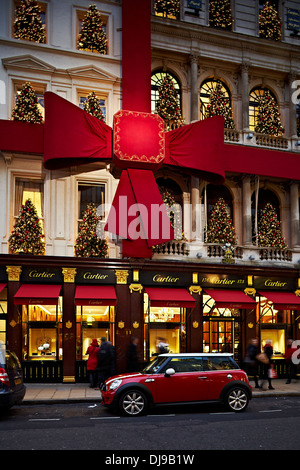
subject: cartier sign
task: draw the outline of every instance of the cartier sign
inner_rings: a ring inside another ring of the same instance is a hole
[[[191,273],[185,273],[175,272],[177,273],[169,272],[164,272],[144,271],[140,273],[140,280],[143,285],[162,286],[166,287],[167,286],[172,287],[183,286],[187,286],[191,284]]]
[[[61,269],[57,268],[23,267],[21,274],[21,282],[31,282],[32,284],[37,283],[63,283],[63,278],[62,274]]]
[[[296,289],[296,281],[295,279],[272,277],[255,276],[254,279],[254,287],[257,289],[267,289],[281,291],[286,290],[290,290],[292,291]]]
[[[110,270],[104,269],[102,270],[98,269],[94,269],[78,269],[76,277],[76,283],[81,284],[115,284],[116,281],[115,278],[114,270]]]

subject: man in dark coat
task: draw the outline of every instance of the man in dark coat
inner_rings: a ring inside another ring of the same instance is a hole
[[[101,344],[97,354],[98,354],[98,383],[99,387],[111,376],[115,374],[115,353],[114,348],[111,342],[107,341],[105,337],[101,337]]]

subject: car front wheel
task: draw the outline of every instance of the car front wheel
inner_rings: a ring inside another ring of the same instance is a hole
[[[247,392],[241,387],[236,387],[232,389],[231,389],[226,396],[225,403],[226,405],[231,411],[238,412],[244,411],[248,405],[249,401],[249,398]]]
[[[137,390],[130,390],[123,394],[121,398],[119,403],[120,411],[124,414],[128,416],[138,416],[146,412],[147,406],[147,399],[141,391]]]

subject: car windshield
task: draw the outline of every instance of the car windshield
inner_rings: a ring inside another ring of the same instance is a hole
[[[159,370],[163,363],[165,363],[168,358],[164,356],[159,356],[153,360],[144,368],[142,372],[147,374],[151,374],[155,373]]]

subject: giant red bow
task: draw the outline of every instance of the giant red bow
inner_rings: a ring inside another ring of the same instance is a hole
[[[44,164],[47,169],[56,169],[99,161],[113,162],[123,170],[108,218],[105,229],[124,238],[123,243],[123,257],[152,257],[152,246],[174,239],[174,234],[153,174],[162,165],[169,165],[216,183],[222,183],[225,177],[221,162],[222,150],[224,143],[224,121],[221,116],[190,124],[169,132],[164,132],[164,123],[158,115],[131,111],[120,111],[114,115],[114,131],[107,125],[66,100],[51,92],[46,92],[45,99]]]

